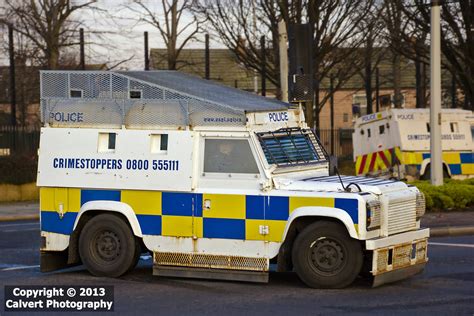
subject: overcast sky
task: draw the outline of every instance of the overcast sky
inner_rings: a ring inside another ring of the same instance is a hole
[[[92,10],[83,11],[79,18],[84,21],[85,25],[86,42],[93,42],[98,44],[89,45],[86,50],[87,63],[106,62],[112,65],[121,60],[127,59],[134,55],[132,60],[120,66],[130,69],[142,69],[144,66],[144,31],[149,31],[149,48],[165,48],[165,45],[157,29],[153,26],[144,22],[138,22],[141,13],[127,9],[126,6],[132,6],[137,10],[141,11],[139,7],[128,0],[99,0],[98,6],[103,12]],[[146,1],[161,20],[163,20],[161,1],[154,0]],[[204,47],[203,40],[204,36],[198,35],[198,41],[188,43],[186,47],[193,48]],[[191,21],[193,16],[189,14],[183,16],[182,21],[183,25]],[[105,32],[107,33],[96,35],[92,34],[95,32]],[[187,37],[189,32],[182,34]],[[213,46],[219,45],[214,42]]]
[[[140,13],[127,9],[126,6],[133,6],[139,11],[139,7],[130,0],[99,0],[96,6],[101,10],[95,10],[85,9],[75,14],[74,19],[83,21],[84,27],[86,46],[86,63],[102,63],[106,62],[110,65],[114,65],[119,61],[134,57],[128,62],[121,65],[121,68],[134,69],[142,69],[144,66],[144,40],[143,31],[149,31],[149,48],[165,48],[164,43],[157,29],[153,26],[143,22],[139,23]],[[162,20],[163,18],[161,6],[161,1],[153,0],[146,1]],[[203,41],[204,35],[197,36],[201,41],[189,42],[186,47],[193,48],[204,47]],[[192,20],[192,15],[188,14],[182,18],[183,24]],[[0,60],[0,64],[4,65],[8,64],[8,56],[4,55]],[[222,46],[211,40],[211,46]],[[79,47],[72,47],[79,52]]]

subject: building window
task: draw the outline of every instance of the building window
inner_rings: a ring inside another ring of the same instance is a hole
[[[130,90],[129,94],[129,98],[132,99],[141,99],[142,97],[142,91],[140,90]]]
[[[391,96],[392,95],[388,94],[386,95],[380,95],[379,98],[379,103],[381,107],[390,107],[392,103]]]
[[[394,107],[394,95],[392,94],[386,94],[384,95],[380,95],[379,98],[379,104],[381,108],[388,107]],[[402,93],[401,96],[401,107],[405,107],[405,94]]]
[[[363,95],[359,95],[355,94],[357,95],[353,95],[353,111],[354,113],[358,113],[361,117],[362,116],[367,114],[367,102],[365,94]]]
[[[83,98],[83,90],[77,89],[71,89],[70,92],[70,98]]]
[[[349,114],[347,113],[343,113],[343,122],[348,122],[349,120]]]

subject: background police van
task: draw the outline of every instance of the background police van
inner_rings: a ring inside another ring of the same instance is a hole
[[[129,72],[80,72],[42,71],[41,78],[42,127],[39,154],[38,185],[40,189],[41,227],[41,270],[49,271],[81,263],[95,276],[117,277],[134,268],[142,251],[153,253],[153,274],[160,276],[211,278],[267,282],[271,262],[277,263],[277,271],[295,271],[309,287],[346,287],[361,273],[372,276],[375,285],[408,277],[423,270],[426,263],[428,229],[420,229],[420,219],[425,210],[424,197],[416,188],[401,182],[360,177],[328,176],[328,158],[317,137],[306,125],[302,110],[289,105],[176,72],[163,71]]]
[[[430,118],[429,109],[392,109],[387,111],[363,116],[357,119],[355,123],[353,138],[354,155],[356,175],[373,175],[406,178],[410,180],[416,178],[430,179]],[[441,113],[441,126],[444,176],[460,179],[474,176],[474,148],[472,128],[472,112],[458,109],[443,109]]]

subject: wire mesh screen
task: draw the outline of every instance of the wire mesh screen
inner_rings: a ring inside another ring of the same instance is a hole
[[[197,126],[208,125],[219,126],[226,125],[237,126],[246,124],[245,111],[190,95],[182,92],[132,78],[122,74],[110,72],[82,71],[43,71],[41,75],[41,106],[43,123],[56,127],[102,127],[119,128],[123,125],[129,128],[142,129],[154,128],[166,126]]]
[[[61,72],[41,72],[41,98],[65,98],[69,97],[69,86],[68,77],[67,73]]]
[[[129,86],[130,91],[133,91],[140,92],[142,98],[145,99],[165,99],[163,89],[139,82],[138,81],[130,80],[130,88]],[[172,99],[174,98],[170,98],[168,99]]]
[[[70,93],[70,97],[74,97],[73,92],[80,93],[76,95],[76,97],[89,98],[110,98],[111,92],[110,93],[111,81],[111,76],[107,74],[102,74],[98,73],[94,74],[89,74],[82,72],[77,73],[70,73],[68,77]]]
[[[219,107],[213,104],[199,101],[190,100],[186,102],[188,106],[189,121],[190,125],[197,126],[226,126],[230,125],[233,126],[246,125],[246,117],[244,112],[232,110],[233,109]]]
[[[152,129],[158,126],[184,126],[188,125],[188,121],[186,108],[178,101],[161,101],[151,100],[149,101],[141,100],[130,104],[127,108],[124,120],[124,123],[127,128],[140,129]]]
[[[124,110],[124,102],[119,100],[107,100],[85,99],[81,100],[65,99],[53,99],[46,101],[44,114],[45,122],[54,127],[95,127],[99,126],[105,128],[120,128],[123,122]]]

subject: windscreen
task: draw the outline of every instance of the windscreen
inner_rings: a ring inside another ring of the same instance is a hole
[[[311,129],[290,128],[286,128],[271,132],[256,133],[268,163],[271,164],[275,164],[278,166],[287,166],[325,162],[327,161],[327,157],[316,136]]]

